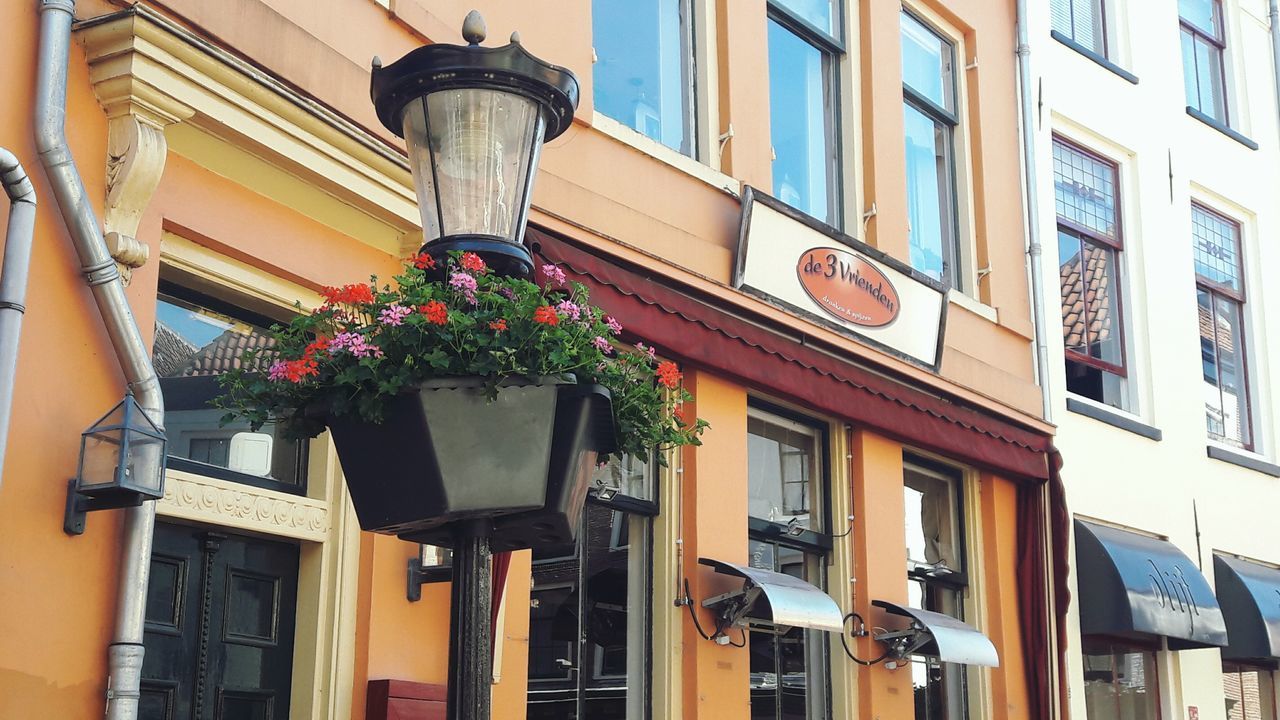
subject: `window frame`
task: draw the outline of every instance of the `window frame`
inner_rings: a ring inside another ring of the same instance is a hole
[[[926,594],[930,588],[955,593],[959,615],[956,619],[964,622],[971,600],[974,584],[970,569],[970,542],[966,492],[967,474],[964,469],[928,457],[903,448],[903,487],[905,492],[908,473],[914,473],[940,480],[948,485],[956,539],[955,554],[960,569],[940,577],[933,577],[918,566],[911,566],[909,557],[905,575],[908,584],[919,583]],[[968,665],[955,665],[953,670],[959,674],[962,696],[959,701],[966,718],[980,717],[980,713],[976,712],[973,688],[977,685]],[[922,663],[928,668],[939,666],[947,668],[952,665],[925,656],[913,655],[907,659],[912,663]],[[923,607],[928,603],[921,602],[921,609],[948,614],[936,608]]]
[[[1064,346],[1064,360],[1076,362],[1113,374],[1125,381],[1129,381],[1129,343],[1124,288],[1126,275],[1121,255],[1125,250],[1124,235],[1123,191],[1120,180],[1120,163],[1092,150],[1066,137],[1054,132],[1051,145],[1056,144],[1107,166],[1111,169],[1114,192],[1115,238],[1109,238],[1099,233],[1057,213],[1055,207],[1055,226],[1060,233],[1063,228],[1083,246],[1086,242],[1114,252],[1116,319],[1113,325],[1119,333],[1120,347],[1120,365],[1085,355]],[[1081,268],[1081,283],[1083,287],[1085,273]],[[1122,391],[1125,401],[1129,400],[1127,391]],[[1082,294],[1082,313],[1086,309]],[[1100,402],[1084,396],[1078,396],[1094,402]],[[1121,407],[1121,411],[1128,411],[1128,407]]]
[[[1071,32],[1068,37],[1072,42],[1093,52],[1097,52],[1085,45],[1075,35],[1075,5],[1079,2],[1088,2],[1097,5],[1099,22],[1098,29],[1102,42],[1100,56],[1107,60],[1112,60],[1112,41],[1110,29],[1108,25],[1108,0],[1051,0],[1051,2],[1066,2],[1068,7],[1068,16],[1071,21]]]
[[[817,513],[810,507],[811,516],[821,518],[822,526],[820,531],[805,528],[798,537],[786,534],[786,523],[773,522],[748,515],[747,548],[754,542],[764,543],[801,552],[806,561],[816,561],[822,582],[813,584],[825,593],[830,582],[828,567],[833,560],[834,548],[831,519],[831,428],[825,421],[750,395],[747,405],[748,419],[753,415],[768,422],[772,418],[804,426],[814,432],[816,461],[819,465],[814,481],[819,487],[810,489],[810,505],[817,501],[821,506]],[[805,649],[822,657],[826,681],[821,686],[821,698],[816,698],[809,694],[813,680],[807,677],[806,706],[813,715],[812,701],[819,701],[821,710],[818,715],[823,718],[832,718],[836,667],[832,660],[829,635],[819,631],[807,630],[806,644],[820,636],[823,646]],[[747,630],[748,644],[752,632]],[[746,485],[750,493],[750,479]],[[779,677],[779,694],[782,687]]]
[[[687,149],[674,148],[658,139],[651,138],[641,130],[622,120],[613,117],[596,106],[595,75],[593,71],[592,88],[592,111],[637,133],[647,139],[673,152],[697,162],[706,164],[710,161],[706,156],[708,146],[703,135],[710,130],[710,125],[705,123],[700,110],[700,89],[705,92],[704,83],[700,82],[700,70],[698,60],[699,41],[698,4],[705,0],[676,0],[679,5],[680,27],[681,85],[679,89],[683,104],[682,121]],[[598,56],[595,46],[594,26],[592,32],[592,56]],[[592,4],[592,15],[594,23],[594,0]]]
[[[1193,45],[1201,40],[1217,50],[1216,58],[1220,84],[1222,118],[1203,111],[1201,99],[1203,91],[1199,83],[1199,74],[1195,72],[1195,80],[1198,95],[1193,109],[1231,128],[1231,113],[1228,91],[1229,85],[1227,71],[1226,11],[1222,0],[1209,0],[1213,5],[1213,10],[1217,24],[1221,30],[1221,36],[1211,34],[1205,29],[1188,20],[1179,12],[1179,22],[1180,32],[1184,31],[1190,34]],[[1184,80],[1189,69],[1184,66]],[[1193,99],[1187,98],[1188,104]]]
[[[964,125],[960,109],[962,105],[961,86],[961,43],[951,34],[944,31],[919,11],[904,4],[899,12],[909,17],[934,35],[949,48],[951,57],[950,94],[956,110],[948,110],[909,86],[904,76],[902,84],[904,106],[909,106],[932,120],[936,124],[946,127],[945,137],[947,200],[947,217],[940,219],[940,225],[951,237],[943,237],[943,276],[940,283],[963,294],[970,292],[970,279],[965,262],[966,255],[962,243],[967,242],[962,231],[959,150]],[[901,44],[902,29],[899,23],[899,40]],[[904,149],[906,140],[904,127]]]
[[[166,453],[166,469],[191,473],[195,475],[229,481],[264,489],[300,496],[308,496],[311,438],[300,438],[295,449],[296,482],[292,483],[254,475]],[[162,273],[157,285],[156,298],[157,303],[167,296],[180,301],[198,305],[212,311],[255,326],[268,329],[275,325],[287,323],[287,319],[273,317],[238,304],[232,299],[209,294]],[[228,294],[235,292],[226,288]]]
[[[1245,426],[1248,432],[1248,442],[1238,443],[1224,436],[1219,437],[1209,432],[1209,437],[1212,441],[1250,452],[1255,452],[1257,441],[1256,421],[1252,405],[1254,392],[1249,359],[1249,320],[1246,310],[1247,303],[1243,229],[1242,223],[1193,199],[1191,203],[1192,223],[1192,238],[1195,243],[1195,213],[1199,211],[1232,227],[1234,231],[1236,266],[1240,280],[1241,289],[1237,290],[1195,273],[1195,286],[1197,291],[1207,292],[1213,305],[1211,311],[1216,313],[1217,301],[1222,300],[1235,306],[1240,322],[1240,332],[1238,354],[1244,397]],[[1215,353],[1217,348],[1216,335],[1218,326],[1214,323]],[[1220,374],[1216,384],[1221,395],[1222,389]]]
[[[783,5],[781,0],[768,0],[766,4],[766,39],[768,21],[775,22],[798,39],[816,49],[821,54],[822,64],[823,109],[827,119],[824,123],[824,141],[832,156],[826,164],[828,217],[819,218],[798,207],[797,211],[837,229],[843,229],[845,220],[844,196],[845,176],[844,169],[845,155],[842,134],[841,60],[847,53],[844,38],[844,0],[832,0],[834,34],[824,31]],[[772,113],[772,97],[770,93],[768,112]],[[777,194],[771,177],[771,193]],[[770,137],[771,153],[776,151]],[[768,63],[766,48],[766,68]]]

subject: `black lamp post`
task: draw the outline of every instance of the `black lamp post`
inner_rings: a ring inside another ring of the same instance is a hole
[[[425,243],[422,250],[442,261],[450,250],[477,252],[499,274],[529,278],[533,268],[531,255],[522,243],[541,146],[569,128],[578,100],[578,82],[571,71],[541,61],[524,49],[515,33],[508,45],[497,48],[479,47],[486,33],[483,19],[474,9],[463,23],[463,36],[470,45],[433,44],[418,48],[384,69],[375,57],[371,93],[380,121],[391,131],[405,139],[418,198]]]
[[[462,34],[469,46],[434,44],[418,48],[386,68],[374,59],[371,94],[379,119],[390,130],[406,140],[423,225],[424,249],[443,268],[450,251],[476,252],[497,274],[528,279],[533,273],[533,258],[522,240],[542,144],[567,130],[578,102],[578,81],[569,70],[548,64],[525,51],[514,33],[509,44],[498,48],[479,47],[487,32],[482,17],[473,10],[464,21]],[[492,624],[491,517],[459,521],[453,529],[453,554],[448,717],[452,720],[489,720],[492,670]]]

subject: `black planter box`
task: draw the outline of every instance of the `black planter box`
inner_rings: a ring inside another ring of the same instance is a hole
[[[452,546],[452,523],[469,518],[492,518],[494,525],[493,548],[500,551],[573,541],[597,454],[613,451],[615,444],[611,403],[607,390],[597,385],[581,385],[554,378],[509,381],[500,386],[495,401],[484,396],[484,378],[448,378],[425,382],[418,391],[401,395],[389,402],[383,424],[372,424],[355,417],[331,418],[328,422],[361,528],[430,544]]]

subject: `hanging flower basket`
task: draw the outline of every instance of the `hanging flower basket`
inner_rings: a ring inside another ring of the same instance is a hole
[[[562,270],[544,265],[539,283],[495,276],[476,255],[467,253],[452,255],[441,268],[426,254],[411,258],[394,286],[357,284],[324,290],[325,304],[272,331],[276,342],[269,350],[247,352],[241,370],[226,374],[219,404],[257,427],[274,418],[293,436],[313,436],[330,429],[362,529],[449,546],[453,522],[469,518],[492,518],[495,550],[507,550],[573,540],[593,467],[613,453],[647,456],[655,450],[697,443],[706,422],[684,419],[683,404],[691,399],[673,362],[659,362],[651,347],[619,348],[615,340],[622,326],[589,304],[585,287],[566,283]]]

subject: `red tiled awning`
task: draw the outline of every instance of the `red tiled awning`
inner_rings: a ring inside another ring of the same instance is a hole
[[[630,332],[671,357],[859,425],[868,427],[906,443],[1012,476],[1041,480],[1049,478],[1047,455],[1052,445],[1049,437],[926,392],[834,356],[787,335],[787,330],[767,328],[767,319],[756,323],[725,307],[720,299],[694,297],[695,292],[660,283],[640,268],[628,269],[547,233],[529,227],[528,240],[539,244],[541,256],[564,267],[573,279],[590,288],[592,301],[615,317]]]

